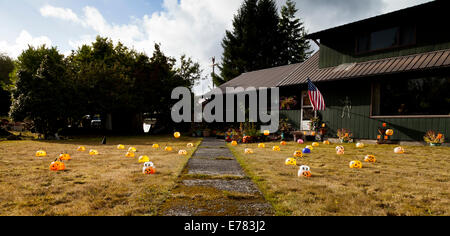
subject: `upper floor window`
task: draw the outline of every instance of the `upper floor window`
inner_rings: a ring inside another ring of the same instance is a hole
[[[363,53],[380,50],[398,47],[410,45],[415,43],[415,38],[416,30],[414,26],[405,26],[401,27],[395,27],[363,34],[357,37],[357,42],[356,53]]]

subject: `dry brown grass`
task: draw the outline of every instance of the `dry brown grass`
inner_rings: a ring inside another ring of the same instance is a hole
[[[292,142],[282,148],[282,152],[272,152],[271,147],[279,143],[266,143],[266,149],[258,149],[257,144],[243,145],[236,147],[229,146],[245,170],[259,186],[268,201],[273,204],[278,215],[294,215],[298,216],[309,215],[438,215],[450,215],[450,147],[413,147],[405,146],[406,153],[402,155],[394,154],[393,149],[397,146],[389,145],[369,145],[362,149],[356,149],[355,144],[345,144],[346,151],[344,156],[336,155],[335,148],[337,144],[327,146],[322,144],[298,164],[311,166],[313,177],[309,179],[297,177],[298,168],[285,166],[284,162],[288,158],[293,156],[294,151],[303,149],[307,144],[299,145]],[[349,169],[349,162],[353,160],[360,160],[363,164],[363,169]],[[370,164],[363,161],[366,154],[376,155],[377,163]],[[255,155],[244,155],[244,149],[249,147],[255,149]]]
[[[180,173],[195,149],[186,147],[186,143],[193,142],[197,148],[201,140],[186,137],[176,140],[171,137],[116,137],[108,139],[108,145],[99,145],[101,139],[82,139],[78,140],[45,142],[35,141],[8,141],[0,142],[0,215],[68,215],[72,216],[87,215],[155,215],[159,207],[167,197],[170,191],[174,186]],[[74,160],[66,162],[67,170],[62,172],[49,172],[49,164],[58,157],[61,152],[68,152]],[[143,164],[138,163],[139,155],[148,155],[157,168],[157,174],[148,177],[142,173]],[[127,147],[134,146],[138,151],[135,158],[125,158],[126,150],[116,150],[117,144],[123,144]],[[35,152],[41,148],[47,151],[48,156],[44,158],[35,158]],[[96,149],[100,152],[100,156],[92,157],[88,155],[89,149]],[[178,149],[184,149],[189,151],[189,156],[178,156]],[[77,146],[84,145],[88,150],[83,153],[76,152]],[[166,144],[173,147],[174,151],[169,153],[163,150]],[[152,149],[152,143],[158,143],[162,147],[158,150]]]

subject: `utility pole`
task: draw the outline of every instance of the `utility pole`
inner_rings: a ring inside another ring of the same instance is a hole
[[[213,72],[212,72],[215,77],[215,67],[219,65],[217,63],[216,65],[215,59],[216,61],[215,57],[212,57],[212,64]],[[213,89],[215,89],[214,80],[212,77],[212,81]]]

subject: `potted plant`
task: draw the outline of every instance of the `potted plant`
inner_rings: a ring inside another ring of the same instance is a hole
[[[431,147],[432,146],[441,146],[445,141],[445,137],[443,134],[439,133],[436,134],[436,132],[432,130],[431,130],[427,132],[424,137],[425,142],[429,143]]]
[[[338,129],[337,131],[337,135],[341,142],[342,143],[349,143],[353,142],[352,135],[353,137],[353,135],[350,130],[342,129]]]

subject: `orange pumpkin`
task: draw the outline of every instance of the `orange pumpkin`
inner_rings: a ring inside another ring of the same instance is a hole
[[[173,150],[173,148],[171,147],[165,147],[165,151],[170,152],[174,151]]]
[[[59,156],[59,160],[62,161],[70,161],[71,160],[71,156],[68,154],[62,154]]]
[[[44,151],[42,150],[40,150],[36,152],[36,157],[46,157],[47,155],[48,154]]]
[[[359,161],[355,160],[355,161],[350,162],[349,167],[353,169],[361,169],[362,167],[362,163]]]
[[[322,143],[325,145],[330,145],[331,144],[330,141],[327,140]]]
[[[302,151],[295,151],[293,155],[295,158],[302,158],[303,156],[303,155]]]
[[[286,146],[288,144],[284,141],[281,141],[280,144],[282,146]]]
[[[152,148],[157,149],[160,147],[159,144],[153,144]]]
[[[59,161],[55,161],[53,162],[52,162],[49,168],[52,171],[64,171],[65,169],[66,168],[64,163]]]
[[[374,163],[376,162],[376,159],[374,155],[367,155],[364,160],[365,162]]]
[[[302,176],[306,178],[308,178],[312,177],[312,175],[310,171],[304,171],[303,173],[302,171]]]
[[[125,156],[129,158],[134,158],[135,157],[135,153],[133,152],[127,152]]]
[[[80,146],[80,148],[79,146],[77,150],[78,152],[82,152],[86,151],[86,148],[84,146]]]
[[[181,133],[179,132],[175,132],[174,135],[174,137],[178,139],[179,138],[181,137]]]
[[[265,148],[265,144],[264,143],[260,143],[259,145],[258,143],[258,148]]]
[[[146,168],[144,173],[147,175],[152,175],[156,173],[156,169],[153,167],[151,166]]]
[[[271,149],[274,151],[281,151],[281,148],[279,146],[275,146]]]
[[[233,146],[237,146],[238,145],[237,141],[232,141],[231,144]]]
[[[96,150],[90,150],[89,155],[94,156],[99,155],[99,152]]]
[[[269,130],[265,130],[264,133],[265,136],[269,136],[270,135],[270,131]]]
[[[390,129],[389,128],[386,132],[387,137],[388,136],[392,136],[394,134],[394,130]]]

